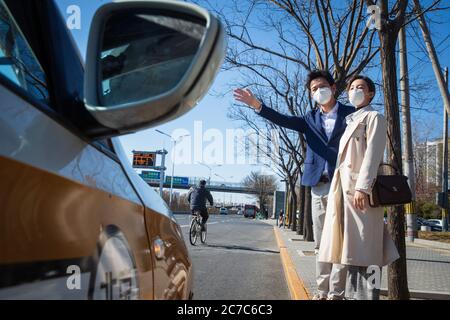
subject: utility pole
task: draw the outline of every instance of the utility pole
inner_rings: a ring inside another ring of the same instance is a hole
[[[443,173],[442,178],[443,176],[442,187],[443,198],[442,217],[442,231],[448,231],[448,113],[444,105],[444,123],[443,130],[444,128],[443,139]],[[448,67],[446,67],[445,72],[446,85],[448,90]]]
[[[448,88],[448,68],[446,68],[446,73],[445,78],[442,72],[435,48],[432,41],[431,37],[419,0],[413,0],[414,4],[414,9],[416,13],[429,56],[435,75],[438,86],[443,100],[444,108],[444,129],[443,152],[443,171],[442,192],[441,196],[443,197],[442,202],[442,214],[443,230],[448,230],[448,223],[447,219],[448,213],[448,115],[450,112],[450,96]]]
[[[407,236],[409,241],[412,242],[417,238],[417,225],[415,209],[415,178],[413,158],[413,149],[411,128],[410,100],[408,66],[407,59],[406,32],[405,26],[399,30],[399,51],[400,73],[400,89],[401,97],[402,119],[402,143],[404,147],[403,162],[403,166],[404,174],[408,177],[408,181],[412,194],[412,202],[405,205],[407,229]]]
[[[450,95],[448,89],[448,87],[445,83],[444,77],[442,73],[438,57],[433,44],[428,27],[426,23],[424,15],[422,9],[420,5],[419,0],[414,0],[414,9],[418,18],[419,24],[421,28],[422,33],[427,49],[428,53],[435,75],[437,82],[444,104],[447,113],[450,113]]]
[[[160,172],[160,195],[162,198],[163,194],[163,187],[165,179],[165,175],[164,173],[166,169],[165,166],[165,157],[167,154],[168,153],[167,150],[163,149],[164,150],[157,151],[157,153],[162,155],[161,161]]]
[[[170,186],[169,203],[169,207],[171,207],[172,201],[173,190],[174,170],[175,161],[176,153],[176,145],[178,141],[180,141],[185,137],[191,136],[190,135],[190,134],[183,135],[178,138],[178,140],[172,138],[172,136],[160,130],[156,129],[155,131],[170,138],[171,139],[173,143],[172,158],[172,166],[171,181]]]
[[[173,141],[173,149],[172,156],[173,154],[172,161],[172,166],[171,181],[170,185],[169,202],[169,208],[171,208],[172,201],[173,187],[174,175],[174,171],[176,152],[176,146],[177,142],[174,138]]]

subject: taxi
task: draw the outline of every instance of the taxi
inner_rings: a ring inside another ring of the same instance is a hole
[[[176,1],[116,1],[102,5],[92,18],[85,63],[81,56],[55,0],[0,0],[0,299],[191,299],[193,294],[193,272],[192,263],[178,223],[162,198],[134,172],[117,137],[161,124],[177,118],[193,108],[208,90],[223,61],[226,45],[223,26],[218,19],[199,6]]]

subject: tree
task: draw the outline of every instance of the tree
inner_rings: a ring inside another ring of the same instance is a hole
[[[302,81],[306,72],[316,68],[323,69],[330,69],[336,80],[338,97],[343,91],[347,79],[365,69],[379,50],[372,46],[375,33],[368,28],[365,23],[363,0],[355,0],[340,6],[332,6],[330,1],[258,0],[233,0],[217,4],[206,1],[208,6],[225,22],[227,33],[230,39],[224,70],[240,70],[243,78],[238,84],[234,83],[230,87],[252,87],[269,106],[282,112],[294,115],[303,115],[314,107],[308,92],[304,87]],[[284,164],[279,160],[277,164],[284,172],[284,177],[288,182],[290,190],[295,190],[296,181],[301,171],[306,150],[306,145],[302,135],[289,135],[284,128],[278,128],[287,156],[293,155],[292,161],[286,160]],[[254,40],[251,29],[272,30],[276,33],[276,47],[269,47]],[[290,192],[292,208],[287,214],[291,217],[295,213],[298,202],[302,202],[302,211],[311,207],[306,204],[305,198],[298,200],[296,192]],[[248,119],[240,109],[230,112],[233,119],[243,119],[246,123]],[[301,197],[310,197],[310,189],[300,193]],[[291,227],[296,230],[296,219],[288,219],[294,222]],[[291,163],[296,165],[289,170],[285,170]],[[312,226],[305,225],[305,229],[312,230]],[[302,214],[306,219],[311,213]],[[305,223],[312,223],[310,219]],[[300,141],[301,148],[297,147]],[[268,17],[267,12],[272,12]]]
[[[297,230],[297,234],[302,235],[304,234],[304,224],[305,203],[306,191],[306,187],[301,185],[300,187],[299,185],[299,203],[298,207],[300,212],[299,211],[299,216]]]
[[[388,0],[383,0],[378,2],[381,23],[378,31],[380,46],[380,56],[382,72],[385,111],[385,115],[388,125],[388,141],[387,152],[388,162],[397,168],[402,173],[400,123],[397,79],[396,46],[399,32],[405,21],[406,9],[409,1],[396,1],[391,12],[389,8]],[[406,266],[406,255],[404,210],[404,206],[388,207],[388,228],[400,254],[400,258],[388,266],[388,295],[390,299],[409,299],[409,295]],[[368,6],[376,5],[374,1],[365,0]]]
[[[312,204],[311,187],[306,187],[305,190],[305,195],[306,193],[304,204],[304,214],[303,235],[303,239],[306,241],[314,241],[313,230],[312,225],[312,210],[311,212]]]
[[[265,175],[259,172],[253,171],[249,175],[244,178],[242,182],[245,187],[256,190],[261,212],[265,212],[264,211],[266,207],[267,201],[272,194],[276,190],[277,186],[276,178],[271,175]]]
[[[232,118],[244,123],[243,128],[250,128],[253,134],[240,141],[242,149],[241,152],[249,153],[247,149],[251,147],[256,150],[259,163],[271,170],[279,177],[288,181],[288,186],[292,191],[295,187],[299,174],[300,167],[303,160],[300,150],[303,136],[295,132],[281,128],[257,116],[253,113],[242,112],[238,109],[231,109],[229,116]],[[287,213],[290,217],[291,212],[296,210],[297,206],[297,193],[289,193],[292,205]],[[278,101],[270,99],[269,104],[274,109],[278,109]],[[291,150],[297,150],[292,153]]]

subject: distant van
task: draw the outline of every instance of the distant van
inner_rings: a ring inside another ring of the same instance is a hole
[[[244,217],[247,218],[255,218],[256,216],[257,207],[254,205],[244,205]]]

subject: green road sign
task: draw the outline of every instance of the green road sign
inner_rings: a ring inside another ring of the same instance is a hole
[[[187,177],[179,177],[175,176],[173,181],[173,185],[180,186],[188,186],[189,184],[189,178]],[[171,177],[167,175],[165,183],[170,184],[171,182]]]
[[[160,172],[158,171],[142,171],[140,175],[144,180],[159,180],[160,178]]]

